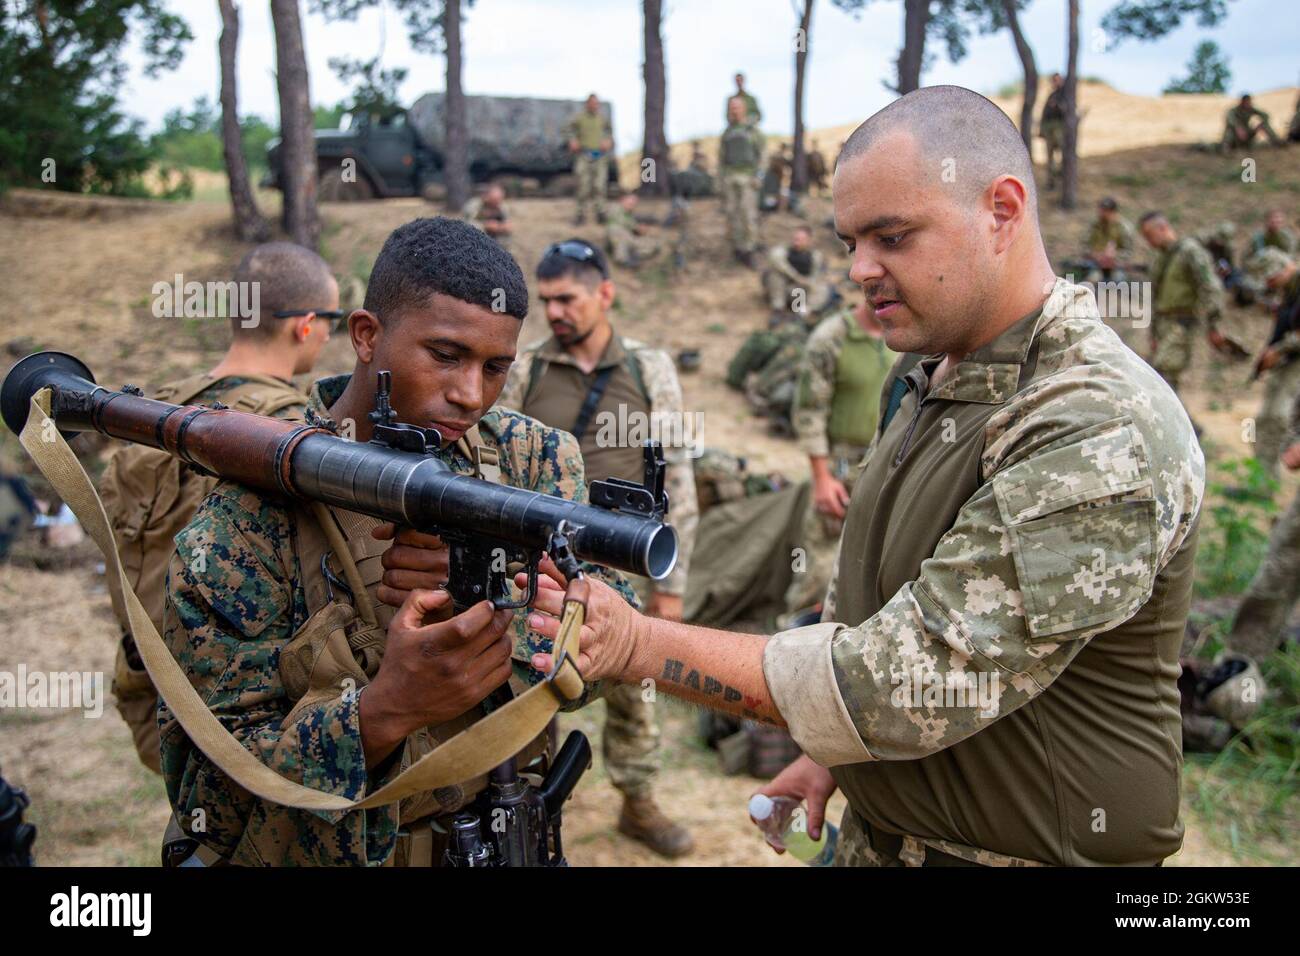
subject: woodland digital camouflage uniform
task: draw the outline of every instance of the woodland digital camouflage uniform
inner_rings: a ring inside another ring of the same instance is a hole
[[[871,441],[863,434],[855,441],[833,434],[832,417],[845,342],[856,323],[851,309],[842,309],[824,319],[810,334],[800,363],[792,419],[800,449],[810,457],[827,457],[830,472],[851,494],[861,461]],[[806,567],[793,576],[785,597],[786,611],[793,612],[821,601],[828,584],[835,551],[843,521],[818,513],[811,505],[805,517],[802,536],[806,553]],[[897,356],[879,339],[872,339],[871,361],[855,372],[866,380],[855,384],[877,396]],[[878,400],[875,413],[862,412],[862,429],[870,434],[879,418]],[[858,329],[860,339],[868,334]]]
[[[766,646],[763,669],[775,703],[804,752],[834,772],[854,814],[904,816],[925,844],[953,856],[1048,862],[1155,862],[1178,848],[1177,650],[1183,633],[1177,605],[1190,601],[1196,523],[1204,491],[1204,460],[1184,411],[1145,365],[1100,320],[1092,294],[1060,280],[1045,306],[960,362],[941,383],[925,392],[923,381],[937,359],[911,370],[925,399],[906,398],[892,422],[876,439],[858,481],[822,623],[779,633]],[[968,686],[980,675],[988,679],[989,708],[898,695],[901,680]],[[1113,804],[1106,833],[1095,833],[1083,808],[1132,798],[1142,792],[1146,803]],[[872,496],[899,472],[905,484],[888,486],[894,506],[883,511]],[[863,524],[886,538],[880,555],[864,548]],[[1136,764],[1124,789],[1112,790],[1113,779],[1130,756]],[[1045,763],[1042,751],[1043,721],[1050,722],[1055,759]],[[1014,761],[995,766],[997,748],[1020,745]],[[952,444],[942,439],[949,416],[958,432]],[[907,557],[906,568],[888,565],[892,553]],[[845,847],[846,855],[868,863],[870,855]],[[1074,795],[1067,820],[1062,788]],[[853,608],[879,607],[862,621]],[[955,805],[936,794],[965,793]],[[912,526],[913,542],[896,533]]]
[[[1191,236],[1178,238],[1168,248],[1157,251],[1151,270],[1154,285],[1151,324],[1152,349],[1150,363],[1177,393],[1182,375],[1191,363],[1193,344],[1198,333],[1214,327],[1222,313],[1223,289],[1210,256],[1204,247]]]
[[[631,797],[646,794],[658,769],[656,754],[660,736],[652,703],[643,699],[640,686],[621,684],[604,689],[608,718],[601,741],[607,770],[615,787]],[[654,584],[654,589],[670,595],[684,596],[699,518],[693,464],[684,447],[672,447],[665,441],[664,455],[668,462],[665,474],[665,488],[670,502],[669,521],[678,534],[679,550],[677,565],[667,578]],[[670,354],[624,336],[622,346],[639,365],[642,382],[649,399],[651,415],[670,416],[683,414],[683,398],[680,383]],[[524,403],[534,361],[551,339],[542,339],[520,350],[497,404],[506,408],[520,408]],[[642,603],[649,597],[650,581],[634,579]],[[545,361],[573,362],[567,355],[553,351]]]
[[[354,800],[380,787],[401,769],[397,759],[378,777],[367,772],[359,725],[358,695],[349,695],[304,711],[289,727],[281,723],[292,707],[280,679],[279,653],[307,618],[306,596],[294,549],[295,530],[292,514],[281,501],[227,481],[217,487],[179,536],[170,570],[165,635],[169,647],[215,716],[261,761],[291,781]],[[258,800],[233,783],[190,742],[165,705],[159,707],[162,767],[167,794],[178,819],[188,828],[200,810],[207,829],[190,834],[231,862],[242,864],[363,865],[383,862],[394,848],[399,821],[396,805],[347,813],[290,809]],[[493,407],[478,422],[484,441],[498,449],[503,483],[586,502],[582,459],[572,437],[513,412]],[[532,684],[540,678],[526,663],[549,643],[526,629],[522,611],[514,621],[516,678]],[[329,423],[324,411],[342,394],[350,375],[319,380],[314,386],[308,411],[313,420]],[[473,465],[455,447],[436,453],[460,474],[473,474]],[[619,574],[588,566],[586,571],[607,581],[635,604],[633,592]],[[600,691],[590,686],[578,706]]]

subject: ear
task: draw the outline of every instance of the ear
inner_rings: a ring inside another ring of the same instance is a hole
[[[303,344],[311,335],[313,326],[312,324],[316,317],[316,313],[312,312],[303,316],[299,316],[294,318],[291,323],[291,333],[294,344]]]
[[[615,286],[612,280],[604,279],[600,284],[597,290],[600,301],[603,309],[608,310],[612,305],[614,301],[616,293]]]
[[[993,215],[994,229],[994,248],[997,253],[1001,253],[1008,249],[1018,234],[1028,213],[1028,196],[1026,188],[1022,180],[1010,175],[1004,175],[997,178],[988,188],[987,200]]]
[[[351,343],[359,361],[368,364],[373,360],[383,328],[378,318],[373,314],[363,309],[357,309],[350,314],[348,320],[348,329]]]

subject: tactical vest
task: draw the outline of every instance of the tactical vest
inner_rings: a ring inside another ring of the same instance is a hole
[[[874,339],[857,332],[856,322],[849,316],[844,319],[850,328],[842,343],[836,364],[835,383],[827,430],[830,441],[860,447],[865,450],[872,440],[879,414],[880,402],[880,383],[887,376],[896,356],[885,347],[882,339]]]
[[[302,579],[308,617],[281,652],[279,668],[285,693],[294,704],[283,723],[292,723],[303,710],[362,688],[377,674],[383,656],[388,626],[397,610],[378,601],[377,593],[384,571],[381,559],[391,542],[375,539],[370,532],[384,521],[374,517],[316,503],[303,503],[294,509],[294,550]],[[437,865],[441,855],[433,850],[438,841],[430,831],[430,819],[454,812],[473,800],[487,783],[486,773],[462,783],[409,796],[398,802],[399,845],[386,865]],[[483,717],[477,707],[444,724],[423,728],[408,736],[400,754],[400,771]],[[484,445],[476,425],[457,444],[475,466],[475,476],[492,482],[502,481],[496,449]],[[548,736],[542,733],[516,757],[521,768],[547,751]]]
[[[162,633],[167,572],[176,536],[190,521],[218,480],[199,473],[162,451],[132,444],[117,451],[110,460],[101,482],[102,499],[113,530],[116,547],[130,583],[156,628]],[[113,684],[116,705],[131,731],[140,761],[159,773],[159,733],[156,720],[157,694],[137,655],[118,593],[111,589],[115,614],[123,633],[117,652]],[[239,375],[240,383],[216,394],[216,400],[236,410],[269,416],[306,404],[306,397],[283,380],[261,375]],[[161,387],[155,398],[184,406],[223,381],[202,373]]]
[[[741,126],[731,126],[722,135],[722,166],[727,169],[756,169],[759,159],[759,154],[749,127]]]

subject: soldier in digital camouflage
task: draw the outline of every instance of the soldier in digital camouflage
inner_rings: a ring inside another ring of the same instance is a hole
[[[474,197],[467,202],[462,214],[462,218],[481,229],[505,249],[509,250],[513,227],[504,203],[505,197],[505,189],[496,183],[485,188],[481,196]]]
[[[1256,363],[1256,373],[1264,378],[1264,394],[1260,409],[1256,416],[1255,457],[1270,475],[1276,475],[1279,455],[1286,446],[1289,414],[1293,399],[1300,394],[1300,269],[1292,258],[1278,249],[1266,247],[1248,261],[1248,271],[1261,288],[1279,296],[1274,325],[1267,342]]]
[[[581,448],[586,473],[597,480],[612,477],[639,482],[644,478],[644,440],[660,439],[668,464],[664,481],[669,500],[668,520],[678,533],[679,553],[676,569],[662,582],[632,579],[649,615],[679,621],[699,517],[692,459],[702,440],[695,417],[686,414],[676,369],[669,353],[618,334],[608,318],[617,293],[602,252],[581,239],[572,239],[549,246],[537,266],[538,292],[553,334],[522,349],[498,402],[575,436]],[[620,684],[606,690],[607,717],[602,740],[606,769],[624,798],[618,826],[620,831],[667,857],[685,856],[694,846],[687,829],[663,815],[652,794],[660,734],[653,700],[647,700],[638,684]]]
[[[759,240],[757,177],[763,153],[763,137],[755,122],[747,117],[745,101],[739,98],[732,98],[728,104],[728,123],[719,140],[719,181],[732,252],[737,259],[753,269],[757,264],[755,253]]]
[[[834,179],[835,227],[851,251],[851,277],[864,288],[893,350],[927,356],[883,392],[881,420],[851,498],[823,622],[768,637],[704,629],[643,617],[605,587],[593,586],[579,660],[584,673],[626,681],[655,680],[659,689],[712,708],[786,725],[806,754],[761,791],[808,801],[810,835],[820,833],[827,798],[838,786],[849,799],[837,862],[867,864],[1158,864],[1181,847],[1178,656],[1191,597],[1197,524],[1204,488],[1204,461],[1187,416],[1170,387],[1101,321],[1091,293],[1054,276],[1039,228],[1032,164],[1014,125],[992,102],[964,88],[924,87],[893,102],[855,130],[841,157]],[[550,581],[529,623],[554,635],[562,591]],[[963,171],[953,183],[942,176],[947,156]]]
[[[811,229],[805,225],[799,225],[793,230],[789,244],[777,244],[770,249],[767,258],[767,266],[761,278],[769,307],[776,315],[784,317],[792,312],[798,314],[810,325],[816,321],[813,316],[826,310],[833,302],[835,294],[834,284],[830,281],[825,254],[815,247]]]
[[[1085,278],[1087,282],[1110,281],[1123,281],[1127,277],[1122,266],[1132,258],[1135,248],[1135,236],[1132,224],[1119,213],[1117,201],[1110,197],[1105,197],[1098,202],[1097,218],[1090,228],[1087,243],[1088,256],[1093,268]]]
[[[1180,237],[1163,213],[1151,210],[1141,217],[1140,228],[1144,237],[1157,253],[1150,270],[1153,285],[1150,324],[1151,352],[1149,362],[1177,394],[1181,379],[1191,363],[1193,347],[1199,330],[1212,339],[1217,335],[1217,324],[1223,310],[1223,287],[1215,269],[1215,265],[1205,247],[1190,236]]]
[[[1274,248],[1290,256],[1295,256],[1300,249],[1300,242],[1293,231],[1286,226],[1285,212],[1281,209],[1273,209],[1268,212],[1264,228],[1253,234],[1246,258],[1248,260],[1266,248]]]
[[[1221,152],[1229,149],[1250,146],[1262,133],[1274,147],[1284,147],[1288,144],[1278,136],[1271,126],[1268,114],[1255,107],[1250,94],[1243,94],[1238,103],[1226,111],[1224,131],[1219,146]]]
[[[883,328],[865,300],[854,307],[840,309],[826,318],[811,333],[800,364],[792,420],[801,450],[808,455],[813,487],[812,499],[803,527],[804,561],[795,570],[785,596],[786,612],[793,614],[821,602],[828,584],[833,558],[860,463],[872,439],[879,418],[881,390],[898,356],[884,342]]]
[[[165,612],[165,639],[181,666],[222,724],[263,763],[296,783],[353,799],[372,793],[438,741],[478,718],[481,702],[519,667],[519,678],[537,678],[519,663],[550,643],[527,631],[521,614],[482,603],[452,617],[446,590],[448,551],[438,538],[348,512],[334,511],[384,629],[377,669],[358,692],[295,701],[287,688],[282,653],[311,617],[317,564],[302,556],[311,528],[290,502],[223,481],[176,539]],[[529,296],[515,260],[483,233],[456,219],[417,219],[393,231],[372,268],[364,306],[349,316],[349,333],[357,358],[353,373],[321,380],[311,390],[308,418],[362,442],[369,439],[378,371],[392,371],[391,405],[400,420],[438,429],[445,443],[436,453],[458,474],[475,474],[492,458],[506,484],[584,502],[586,491],[581,453],[571,436],[493,405],[506,380]],[[252,865],[369,865],[418,859],[414,831],[466,804],[475,795],[471,783],[407,797],[398,805],[341,813],[292,809],[253,798],[194,746],[165,705],[160,707],[162,773],[176,818],[203,850],[200,860]],[[588,567],[631,601],[636,599],[619,575]]]
[[[636,210],[639,204],[639,197],[632,191],[621,196],[617,205],[608,212],[606,222],[606,247],[616,264],[622,267],[634,269],[653,258],[660,252],[659,243],[652,237],[646,235],[646,227],[637,219]]]
[[[568,127],[569,149],[574,158],[573,174],[576,180],[577,208],[574,225],[585,224],[589,209],[593,209],[598,219],[604,219],[606,207],[605,198],[609,175],[609,164],[613,149],[613,134],[609,119],[601,112],[599,100],[593,92],[585,101],[584,108],[571,119]]]

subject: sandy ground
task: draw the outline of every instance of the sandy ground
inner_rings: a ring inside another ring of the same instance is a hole
[[[218,199],[186,203],[116,202],[18,193],[0,202],[0,280],[7,296],[4,348],[14,357],[37,348],[61,348],[85,357],[103,383],[154,386],[208,364],[224,345],[224,321],[156,318],[151,312],[155,282],[224,279],[244,250],[229,231],[228,207]],[[109,703],[98,719],[67,711],[0,710],[0,768],[34,798],[30,816],[40,828],[39,855],[48,864],[154,864],[167,811],[160,781],[137,765],[125,727]],[[637,274],[619,273],[616,323],[623,333],[673,349],[700,348],[704,367],[683,379],[687,409],[705,411],[705,442],[745,454],[755,468],[805,475],[807,467],[791,441],[771,436],[723,381],[726,363],[743,336],[767,320],[756,276],[729,261],[717,201],[693,204],[687,269],[676,275],[661,262]],[[1300,192],[1300,161],[1293,155],[1260,150],[1258,182],[1242,184],[1237,161],[1138,139],[1127,150],[1084,162],[1079,212],[1068,216],[1044,200],[1043,226],[1054,261],[1074,253],[1086,232],[1092,205],[1103,195],[1114,195],[1132,218],[1145,208],[1165,207],[1180,228],[1193,229],[1228,217],[1253,231],[1273,204],[1295,210]],[[110,680],[115,630],[102,577],[89,556],[57,571],[10,565],[0,575],[0,668],[100,672]],[[718,774],[715,755],[694,740],[694,714],[677,703],[662,705],[664,767],[657,790],[665,809],[692,827],[699,850],[682,864],[798,865],[769,854],[746,819],[745,804],[758,781]],[[1189,407],[1207,429],[1207,456],[1213,461],[1242,455],[1241,422],[1258,407],[1260,386],[1245,383],[1245,369],[1215,361],[1201,348],[1190,378]],[[574,864],[656,865],[663,861],[614,833],[619,804],[598,757],[566,812],[566,842]],[[411,218],[436,212],[420,199],[324,206],[323,252],[341,277],[365,276],[387,232]],[[528,273],[547,243],[574,233],[569,201],[522,200],[510,204],[518,228],[514,251]],[[1165,101],[1124,117],[1133,137],[1159,113],[1170,137],[1212,137],[1222,103],[1192,108]],[[1222,834],[1186,809],[1187,842],[1173,863],[1207,865],[1254,859],[1251,853],[1234,855]],[[1252,350],[1262,344],[1271,324],[1264,312],[1232,309],[1225,326]],[[812,199],[806,216],[838,269],[847,263],[826,223],[830,204]],[[1087,89],[1090,126],[1135,98]],[[350,350],[342,339],[330,343],[321,365],[324,373],[350,368]],[[564,722],[587,730],[598,750],[602,703]],[[797,219],[782,212],[764,219],[764,239],[781,242]],[[1279,123],[1294,99],[1294,90],[1259,99]],[[0,430],[0,462],[24,467],[11,436]],[[544,323],[535,308],[525,324],[524,340],[541,336]],[[1115,326],[1134,347],[1143,347],[1144,331],[1126,323]],[[590,225],[579,233],[595,241],[600,233]]]

